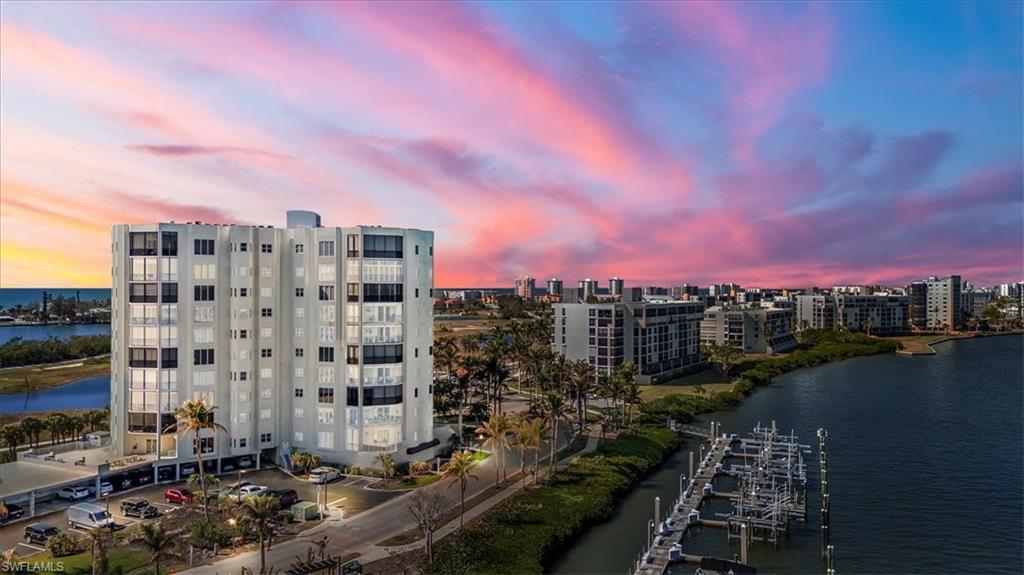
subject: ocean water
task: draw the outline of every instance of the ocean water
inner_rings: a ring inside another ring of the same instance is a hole
[[[111,292],[110,288],[42,288],[0,288],[0,307],[9,308],[19,304],[24,305],[42,301],[42,295],[44,291],[48,293],[53,297],[61,296],[66,297],[75,297],[77,291],[83,300],[103,300],[110,299]]]

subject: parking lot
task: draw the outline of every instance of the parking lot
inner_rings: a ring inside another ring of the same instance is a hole
[[[185,486],[184,482],[152,485],[126,492],[116,493],[108,497],[83,499],[75,502],[60,501],[61,507],[46,514],[0,526],[0,550],[15,548],[17,557],[25,557],[43,550],[42,545],[24,543],[23,534],[26,526],[35,522],[49,523],[68,533],[84,536],[85,531],[68,526],[66,508],[75,503],[93,503],[107,508],[117,524],[127,526],[137,523],[141,519],[124,517],[120,511],[120,502],[130,498],[145,498],[160,511],[161,515],[144,521],[155,521],[169,513],[174,513],[181,505],[166,503],[163,493],[168,489]],[[319,492],[321,503],[325,498],[330,509],[341,509],[345,516],[352,516],[398,496],[401,492],[389,492],[363,489],[377,480],[357,477],[343,477],[324,486],[297,479],[277,469],[265,469],[242,472],[241,481],[268,487],[272,490],[295,489],[300,501],[316,501]],[[221,486],[225,487],[239,481],[238,473],[229,473],[219,477]]]

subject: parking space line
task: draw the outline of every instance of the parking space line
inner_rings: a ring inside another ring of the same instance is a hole
[[[351,485],[358,482],[362,480],[364,478],[358,477],[353,477],[355,478],[350,478],[343,482],[338,485],[344,486]]]
[[[45,551],[45,548],[43,547],[28,543],[24,542],[20,542],[19,541],[18,546],[22,546],[27,547],[36,551]]]
[[[332,501],[327,504],[329,506],[339,503],[347,499],[347,497],[342,497],[338,499]]]

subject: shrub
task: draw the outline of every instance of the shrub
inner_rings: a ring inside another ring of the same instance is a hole
[[[412,476],[416,476],[425,475],[430,473],[432,468],[430,463],[425,461],[414,461],[409,464],[409,472]]]
[[[186,524],[187,539],[193,546],[205,549],[212,549],[215,547],[223,547],[229,544],[234,534],[232,530],[220,524],[212,522],[208,522],[201,518],[197,518],[190,521]]]
[[[49,538],[46,542],[46,549],[55,557],[62,557],[75,554],[79,551],[77,542],[69,536],[63,533],[61,533]]]
[[[436,544],[433,572],[451,574],[486,572],[503,573],[543,573],[545,563],[591,525],[606,519],[613,513],[617,499],[642,477],[655,468],[678,447],[677,434],[665,428],[641,427],[635,432],[624,434],[595,453],[578,457],[567,469],[543,486],[516,497],[496,509],[479,521],[465,528],[461,534]]]

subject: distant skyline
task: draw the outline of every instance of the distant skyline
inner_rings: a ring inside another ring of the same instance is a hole
[[[957,273],[981,286],[1024,279],[1024,124],[1021,3],[401,3],[156,3],[112,4],[3,2],[0,16],[0,287],[107,287],[109,283],[111,225],[172,220],[283,226],[286,209],[314,209],[328,226],[375,224],[435,230],[437,286],[510,287],[518,274],[565,280],[625,278],[627,285],[732,282],[769,287],[870,283],[900,284],[927,276]]]

